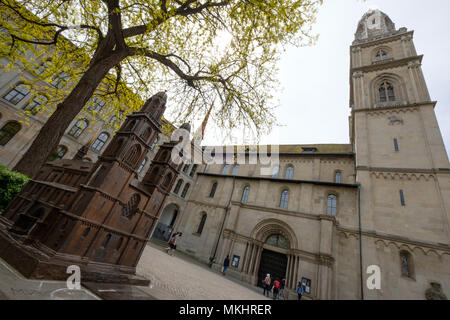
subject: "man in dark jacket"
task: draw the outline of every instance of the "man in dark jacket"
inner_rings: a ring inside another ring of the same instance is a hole
[[[228,254],[224,261],[223,266],[223,275],[226,275],[226,272],[230,264],[230,259]]]

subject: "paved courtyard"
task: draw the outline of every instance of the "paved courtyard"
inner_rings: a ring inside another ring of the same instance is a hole
[[[262,294],[262,289],[244,285],[233,279],[224,276],[219,273],[212,270],[206,266],[193,260],[180,253],[176,253],[174,257],[169,255],[161,247],[152,243],[146,247],[137,268],[137,273],[151,280],[151,286],[147,288],[140,287],[141,290],[145,291],[157,299],[211,300],[259,300],[267,299]]]

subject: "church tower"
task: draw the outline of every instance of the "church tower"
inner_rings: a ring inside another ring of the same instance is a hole
[[[450,236],[450,169],[449,162],[434,110],[437,102],[431,100],[422,71],[423,55],[418,55],[413,42],[413,32],[403,28],[397,29],[389,17],[379,10],[371,10],[364,15],[359,23],[351,49],[350,74],[350,105],[351,109],[350,126],[351,140],[356,156],[356,180],[360,185],[360,211],[362,234],[362,269],[364,275],[369,265],[378,265],[381,270],[381,290],[368,290],[365,275],[363,285],[365,299],[424,299],[424,293],[432,282],[438,282],[450,292],[450,258],[449,254]]]

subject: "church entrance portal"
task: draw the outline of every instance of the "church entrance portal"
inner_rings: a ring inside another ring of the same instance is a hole
[[[260,265],[258,273],[258,280],[257,284],[259,287],[263,287],[263,281],[268,273],[273,279],[277,278],[281,281],[282,278],[286,276],[287,262],[287,256],[284,254],[265,249],[264,248],[261,256]]]
[[[179,209],[177,205],[173,204],[169,204],[169,205],[165,207],[163,211],[156,227],[153,233],[152,237],[167,242],[174,230],[173,230],[176,219],[178,215]]]

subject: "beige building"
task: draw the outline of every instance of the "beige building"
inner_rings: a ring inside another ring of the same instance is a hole
[[[184,232],[177,248],[205,262],[214,261],[213,268],[220,269],[224,259],[228,254],[232,262],[228,274],[250,284],[260,285],[267,272],[276,277],[286,277],[291,297],[295,297],[295,290],[299,280],[306,286],[306,297],[313,299],[423,299],[427,296],[450,295],[450,165],[434,111],[436,101],[431,101],[421,69],[422,55],[417,55],[413,41],[413,32],[403,28],[397,29],[387,15],[375,9],[365,14],[359,23],[354,41],[350,48],[350,143],[342,145],[279,145],[279,164],[271,169],[272,175],[261,175],[261,165],[249,163],[250,152],[243,147],[234,150],[247,160],[245,164],[186,165],[166,203],[153,237],[166,241],[174,230]],[[0,138],[0,162],[10,167],[14,166],[46,119],[31,116],[32,124],[13,133],[2,133],[11,139]],[[19,76],[11,72],[0,75],[0,129],[24,116],[19,112],[31,101],[26,95],[18,104],[11,103],[9,94]],[[68,150],[64,157],[72,157],[78,148],[93,136],[84,131],[75,139],[69,130],[61,142]],[[140,173],[145,173],[154,154],[150,154]],[[90,159],[94,162],[99,151],[92,147]],[[378,270],[380,288],[375,281]]]

